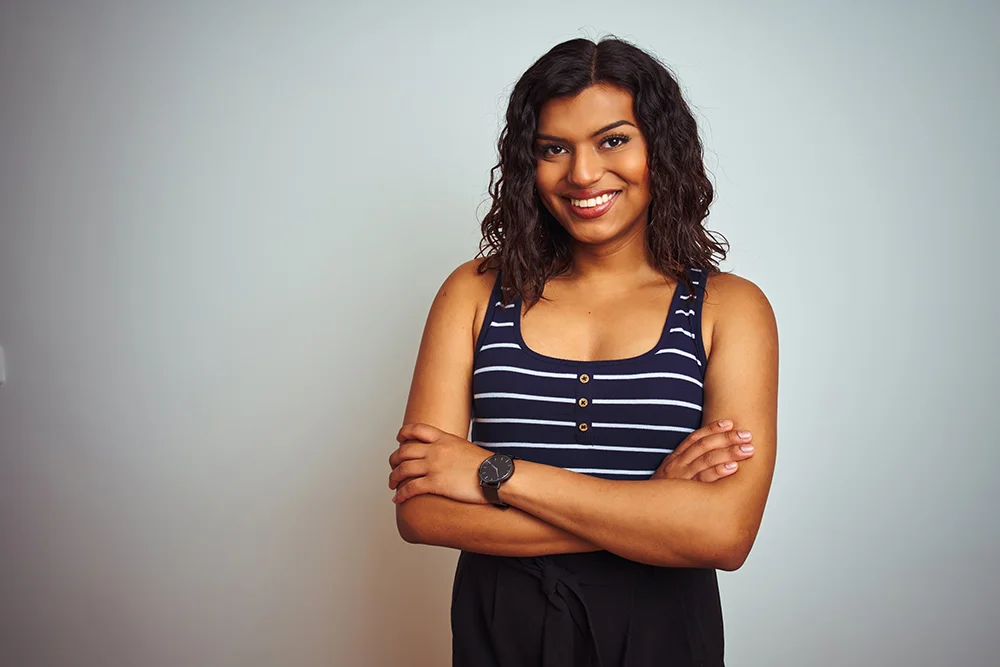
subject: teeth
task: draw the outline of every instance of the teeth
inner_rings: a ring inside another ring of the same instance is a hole
[[[607,202],[614,197],[616,193],[608,193],[598,197],[585,200],[570,199],[571,203],[575,206],[582,208],[590,208]]]

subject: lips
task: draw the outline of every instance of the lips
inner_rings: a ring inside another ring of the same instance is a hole
[[[612,208],[619,196],[621,191],[605,191],[588,199],[577,199],[574,197],[566,197],[571,212],[576,216],[581,218],[590,219],[598,218],[603,215]],[[573,202],[584,203],[588,203],[593,200],[596,204],[592,206],[580,206]],[[602,198],[607,200],[598,204]]]

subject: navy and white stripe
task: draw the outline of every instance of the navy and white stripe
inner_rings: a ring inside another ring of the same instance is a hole
[[[694,269],[695,292],[689,294],[684,283],[678,284],[670,304],[664,304],[666,319],[659,341],[650,351],[631,359],[582,362],[550,357],[536,353],[525,344],[520,329],[521,299],[502,307],[499,275],[476,346],[473,374],[473,441],[489,450],[608,479],[647,479],[661,462],[689,433],[701,426],[704,373],[707,362],[701,338],[701,304],[704,294],[704,275]]]

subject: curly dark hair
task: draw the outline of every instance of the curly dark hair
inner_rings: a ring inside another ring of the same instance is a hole
[[[571,96],[594,84],[609,84],[632,94],[634,112],[648,148],[651,200],[646,238],[648,250],[660,272],[692,287],[688,267],[717,273],[719,263],[726,255],[729,245],[724,237],[703,227],[715,192],[703,165],[703,150],[694,118],[674,77],[663,63],[625,40],[609,37],[598,42],[577,38],[557,45],[539,59],[517,81],[510,96],[504,125],[498,143],[499,161],[490,171],[489,194],[493,202],[482,223],[479,272],[500,269],[505,304],[518,295],[531,307],[540,299],[546,281],[567,271],[572,265],[571,237],[542,204],[535,189],[536,161],[534,145],[539,113],[544,103],[552,98]]]

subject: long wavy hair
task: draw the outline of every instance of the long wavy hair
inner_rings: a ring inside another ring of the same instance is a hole
[[[572,238],[544,206],[535,190],[536,172],[535,138],[540,109],[548,99],[575,95],[593,84],[609,84],[632,94],[633,109],[646,144],[651,196],[646,243],[650,256],[661,273],[693,288],[687,269],[692,267],[717,273],[719,262],[725,258],[729,245],[724,237],[703,227],[715,192],[703,165],[703,149],[694,118],[673,75],[660,61],[627,41],[612,37],[595,42],[578,38],[557,45],[535,62],[517,81],[510,96],[505,123],[498,140],[499,162],[490,171],[489,195],[493,202],[482,223],[479,272],[500,269],[505,304],[518,295],[531,307],[540,299],[546,281],[572,268]]]

